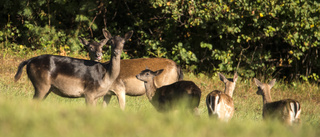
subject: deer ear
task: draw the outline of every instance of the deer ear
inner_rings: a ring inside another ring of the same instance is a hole
[[[225,76],[223,74],[219,73],[218,73],[220,80],[224,82],[225,84],[227,81],[227,80]]]
[[[276,81],[276,79],[274,79],[272,80],[267,84],[270,86],[270,89],[273,87]]]
[[[112,36],[110,32],[104,29],[102,29],[103,34],[106,39],[108,40],[112,38]]]
[[[156,76],[162,73],[164,69],[160,69],[162,70],[158,70],[155,72],[155,76]]]
[[[80,37],[78,37],[79,41],[85,46],[86,46],[90,43],[88,41]]]
[[[129,40],[132,36],[133,34],[133,30],[130,31],[126,33],[124,39],[125,37],[125,41]]]
[[[254,78],[255,83],[258,87],[262,87],[263,85],[258,79]]]
[[[233,80],[233,82],[236,82],[238,78],[238,76],[237,72],[235,72]]]
[[[110,40],[107,38],[102,40],[101,40],[99,44],[101,45],[99,46],[103,46],[107,44],[106,43]]]

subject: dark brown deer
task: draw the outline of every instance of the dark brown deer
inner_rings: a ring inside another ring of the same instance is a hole
[[[218,73],[219,75],[220,80],[225,83],[225,88],[224,92],[217,90],[215,90],[209,93],[206,98],[206,102],[209,116],[214,116],[219,119],[227,122],[228,121],[231,119],[234,113],[234,105],[232,97],[236,84],[238,77],[237,73],[235,73],[233,78],[228,79],[223,75],[220,73]]]
[[[34,99],[45,99],[46,97],[51,91],[58,95],[64,97],[73,98],[84,97],[87,104],[92,105],[96,105],[97,99],[105,95],[114,81],[118,76],[120,72],[120,56],[122,52],[124,44],[132,35],[134,31],[131,31],[125,34],[124,38],[119,36],[111,37],[111,34],[107,31],[103,30],[104,36],[112,41],[112,55],[110,61],[108,64],[96,62],[95,61],[78,59],[69,57],[52,55],[43,55],[31,58],[31,59],[24,61],[19,65],[18,70],[15,76],[15,81],[19,80],[21,76],[23,67],[27,64],[27,74],[33,85],[35,90]]]
[[[144,69],[140,74],[136,75],[136,78],[144,82],[144,84],[146,91],[146,96],[147,96],[149,100],[156,109],[161,112],[166,111],[180,105],[182,102],[182,105],[186,105],[187,108],[195,111],[196,115],[198,112],[198,108],[200,101],[201,95],[201,91],[200,89],[194,82],[190,81],[179,81],[169,85],[164,86],[157,88],[155,83],[154,78],[160,74],[164,71],[163,69],[155,71],[152,71],[148,69]]]
[[[276,81],[276,79],[274,79],[268,83],[261,83],[258,79],[254,78],[255,83],[258,87],[258,89],[257,94],[262,96],[263,100],[263,118],[266,119],[277,119],[284,123],[288,125],[291,125],[295,123],[300,123],[300,120],[301,106],[299,102],[295,100],[291,99],[286,99],[273,102],[271,98],[270,92]]]
[[[108,93],[104,96],[103,106],[106,107],[111,99],[112,95],[116,95],[121,109],[125,109],[125,95],[134,96],[140,96],[146,94],[144,83],[136,78],[136,74],[138,74],[145,69],[145,66],[147,66],[151,69],[155,70],[164,69],[164,71],[154,79],[155,81],[156,87],[160,87],[164,85],[168,85],[183,79],[183,73],[180,67],[173,61],[169,59],[161,58],[139,58],[137,59],[131,59],[121,60],[120,73],[118,77],[115,81],[110,88]],[[88,48],[91,61],[92,60],[96,60],[95,55],[96,57],[97,52],[102,50],[102,46],[98,44],[91,44],[92,48]]]

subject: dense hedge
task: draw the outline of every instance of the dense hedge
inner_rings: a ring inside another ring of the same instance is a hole
[[[318,81],[320,68],[319,54],[320,32],[320,3],[316,1],[304,0],[224,0],[167,0],[126,0],[120,1],[116,0],[110,1],[104,0],[98,1],[76,0],[35,0],[31,1],[9,0],[1,0],[0,5],[0,41],[3,48],[16,48],[20,45],[34,49],[52,50],[68,50],[72,52],[77,52],[82,49],[76,37],[81,36],[88,38],[102,39],[101,29],[106,28],[113,34],[123,34],[130,30],[135,30],[130,46],[126,46],[124,58],[153,57],[164,57],[173,59],[189,71],[202,72],[213,72],[217,71],[232,72],[237,71],[242,77],[262,77],[267,78],[274,77],[289,80],[298,79]]]

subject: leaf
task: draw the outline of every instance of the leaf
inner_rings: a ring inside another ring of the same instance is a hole
[[[200,45],[201,48],[207,48],[211,50],[212,50],[212,44],[208,43],[201,42]]]

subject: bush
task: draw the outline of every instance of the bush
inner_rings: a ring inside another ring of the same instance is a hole
[[[177,62],[188,71],[213,73],[217,71],[230,72],[236,71],[245,78],[258,77],[268,78],[273,77],[284,79],[290,81],[298,79],[318,81],[320,66],[319,58],[320,24],[319,18],[320,8],[320,3],[316,1],[298,0],[287,0],[283,1],[271,0],[232,0],[224,1],[216,0],[212,1],[206,0],[164,0],[145,1],[141,0],[113,1],[84,1],[38,0],[31,2],[4,0],[0,2],[1,8],[0,13],[1,17],[0,22],[0,42],[6,46],[11,43],[39,49],[51,46],[59,52],[60,47],[69,46],[68,50],[72,52],[79,52],[81,49],[77,40],[78,36],[98,39],[102,38],[101,29],[106,28],[113,34],[123,34],[130,30],[135,30],[130,46],[125,46],[126,58],[153,57],[163,57],[172,59]]]

